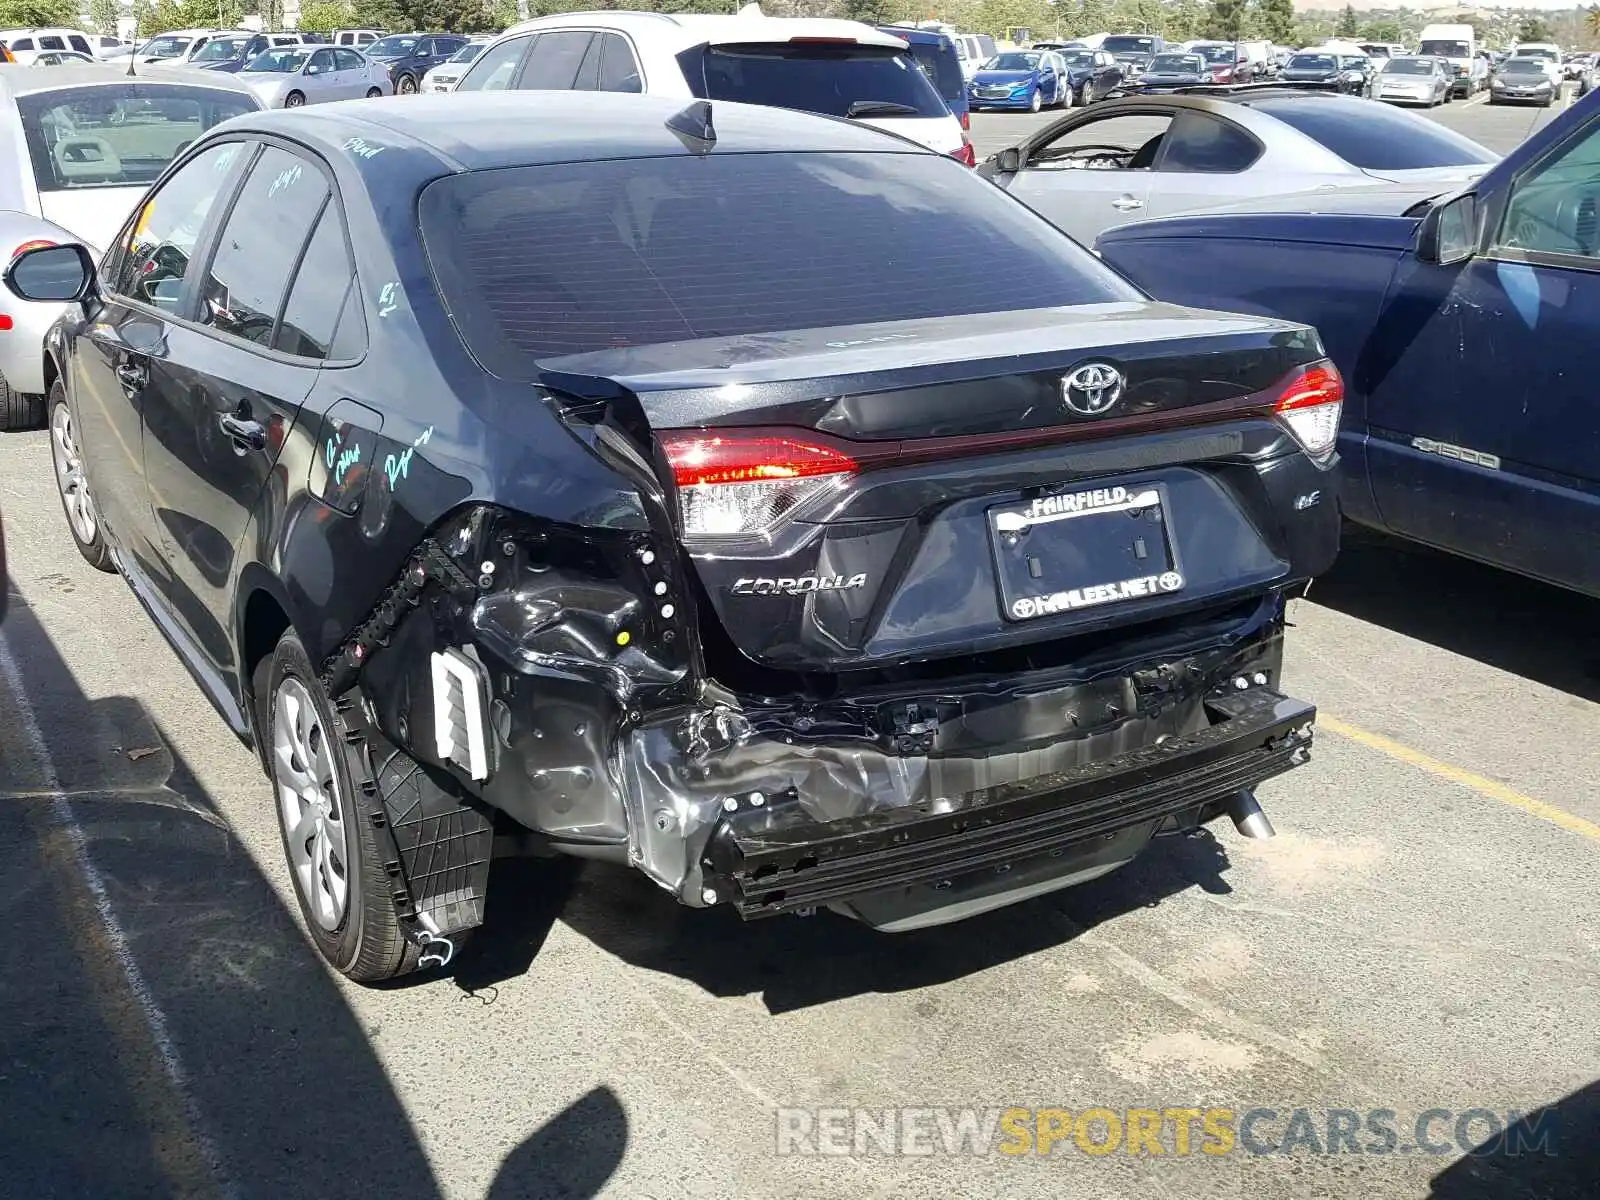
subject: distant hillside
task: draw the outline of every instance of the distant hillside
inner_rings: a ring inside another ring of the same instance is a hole
[[[1438,23],[1446,23],[1454,13],[1502,13],[1514,11],[1536,11],[1546,12],[1571,10],[1575,7],[1570,0],[1523,0],[1513,5],[1476,6],[1464,5],[1458,9],[1448,5],[1415,5],[1410,11],[1424,13]],[[1327,0],[1293,0],[1294,9],[1299,14],[1316,14],[1336,17],[1346,5],[1331,3]],[[1393,12],[1398,9],[1393,0],[1350,0],[1351,6],[1359,12],[1383,11]]]

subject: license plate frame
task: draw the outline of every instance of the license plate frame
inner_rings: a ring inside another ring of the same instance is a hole
[[[1119,607],[1138,600],[1175,595],[1187,586],[1172,522],[1172,506],[1167,487],[1160,482],[1108,483],[1093,486],[1056,488],[1037,497],[992,505],[985,510],[1001,617],[1010,624],[1022,624],[1050,616]],[[1128,543],[1127,570],[1120,570],[1110,549],[1119,539],[1113,522],[1134,520],[1137,512],[1138,526],[1124,530]],[[1068,530],[1090,534],[1081,541],[1100,543],[1086,547],[1064,541]],[[1041,552],[1051,552],[1060,568],[1046,569]],[[1148,557],[1137,558],[1141,541]]]

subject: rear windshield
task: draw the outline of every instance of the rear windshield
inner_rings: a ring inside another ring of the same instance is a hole
[[[1289,69],[1298,70],[1316,70],[1329,71],[1337,69],[1337,60],[1334,56],[1325,54],[1309,55],[1302,54],[1294,57],[1288,64]]]
[[[1139,294],[1095,258],[992,185],[942,155],[891,153],[754,153],[603,161],[514,168],[449,175],[424,189],[419,210],[424,243],[438,286],[467,345],[488,370],[505,378],[531,378],[540,359],[626,346],[966,314],[1139,299]]]
[[[1197,55],[1158,55],[1152,61],[1149,68],[1150,72],[1197,73],[1203,69],[1204,61]]]
[[[935,85],[936,89],[945,100],[960,100],[964,96],[965,84],[959,61],[952,48],[925,43],[912,43],[910,49],[915,59]]]
[[[1106,51],[1113,53],[1149,53],[1154,51],[1156,39],[1152,37],[1124,36],[1113,36],[1103,40],[1101,48]]]
[[[1419,55],[1453,58],[1465,58],[1471,56],[1471,48],[1467,42],[1452,40],[1428,40],[1421,43],[1418,49]]]
[[[417,47],[418,39],[410,36],[388,36],[373,42],[367,47],[367,52],[376,57],[401,57],[409,54]]]
[[[1546,69],[1541,61],[1528,58],[1514,58],[1506,62],[1501,68],[1501,74],[1528,74],[1543,77],[1547,75]]]
[[[1551,62],[1559,61],[1559,56],[1555,51],[1546,49],[1523,49],[1517,51],[1514,58],[1527,59],[1534,59]]]
[[[1354,99],[1282,96],[1251,100],[1251,106],[1297,129],[1355,167],[1368,170],[1399,170],[1494,163],[1498,158],[1483,146],[1437,123],[1394,108]]]
[[[1430,59],[1416,59],[1392,59],[1386,67],[1386,74],[1391,75],[1415,74],[1420,75],[1432,75],[1435,70],[1434,61]]]
[[[802,110],[836,117],[948,117],[944,101],[908,52],[886,46],[769,44],[692,47],[677,57],[696,97]]]
[[[191,37],[169,36],[152,37],[139,51],[140,54],[151,57],[177,57],[183,54],[193,40]]]
[[[154,181],[182,148],[219,122],[258,109],[253,97],[218,89],[148,82],[71,88],[19,96],[16,103],[39,192],[51,192],[89,188],[141,186]]]
[[[242,53],[252,38],[214,38],[195,54],[192,61],[197,62],[227,61]]]

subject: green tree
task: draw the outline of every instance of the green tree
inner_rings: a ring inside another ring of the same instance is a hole
[[[29,28],[48,26],[76,26],[80,18],[79,4],[74,0],[0,0],[0,27]]]
[[[121,7],[117,0],[90,0],[88,12],[92,26],[98,33],[108,36],[115,36],[117,32],[117,23],[121,13]]]
[[[1600,3],[1587,9],[1586,21],[1589,34],[1600,39]]]
[[[336,29],[353,27],[355,20],[354,14],[347,4],[325,0],[312,0],[301,5],[297,29],[305,31],[329,33]]]
[[[1347,4],[1340,17],[1336,30],[1336,35],[1342,38],[1352,38],[1359,35],[1359,19],[1353,5]]]
[[[1376,42],[1399,43],[1404,40],[1404,35],[1398,23],[1392,20],[1376,20],[1367,23],[1363,30],[1362,36],[1367,40]]]
[[[1295,44],[1296,22],[1293,4],[1293,0],[1259,0],[1260,27],[1263,35],[1277,45],[1286,45]]]
[[[1550,42],[1554,40],[1553,33],[1549,24],[1542,16],[1530,14],[1522,18],[1517,31],[1517,38],[1519,42]]]
[[[1211,0],[1203,28],[1203,37],[1227,40],[1243,37],[1245,33],[1246,9],[1245,0]]]

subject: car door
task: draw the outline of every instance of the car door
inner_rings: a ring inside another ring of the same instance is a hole
[[[374,83],[368,68],[368,62],[358,52],[345,48],[333,49],[339,75],[343,83],[343,95],[350,98],[364,97]]]
[[[1263,157],[1264,147],[1254,136],[1225,118],[1185,109],[1175,117],[1153,166],[1144,208],[1124,213],[1124,221],[1153,218],[1251,198],[1285,185],[1281,180],[1265,181],[1252,169]]]
[[[1516,175],[1479,195],[1484,229],[1481,252],[1456,267],[1402,263],[1389,306],[1394,338],[1405,342],[1370,398],[1369,447],[1374,496],[1384,523],[1406,536],[1570,586],[1600,590],[1600,427],[1593,364],[1595,314],[1600,312],[1600,117],[1593,116]]]
[[[225,219],[201,248],[205,268],[188,279],[181,318],[172,322],[165,355],[152,361],[145,399],[144,460],[151,481],[150,507],[169,567],[171,608],[218,678],[234,679],[232,594],[238,573],[238,550],[266,481],[316,379],[317,362],[276,351],[275,340],[289,285],[333,190],[318,159],[275,141],[262,146],[234,195]]]
[[[341,86],[333,50],[328,47],[313,52],[302,71],[299,85],[304,92],[309,104],[346,98]]]
[[[168,334],[201,240],[235,184],[246,146],[239,142],[214,143],[176,169],[131,218],[101,266],[102,298],[76,330],[67,379],[78,442],[97,509],[118,550],[121,568],[151,598],[164,597],[166,569],[152,517],[150,492],[164,490],[164,479],[147,484],[143,443],[143,426],[153,362],[168,353]]]
[[[1108,52],[1100,51],[1096,53],[1097,65],[1095,91],[1097,95],[1103,96],[1123,83],[1124,72],[1114,56]]]
[[[1147,204],[1156,152],[1173,119],[1170,111],[1124,109],[1105,115],[1086,111],[1063,118],[1029,146],[1019,172],[993,174],[994,182],[1088,247],[1103,230],[1137,217]],[[1104,157],[1096,158],[1096,147],[1105,147]]]

